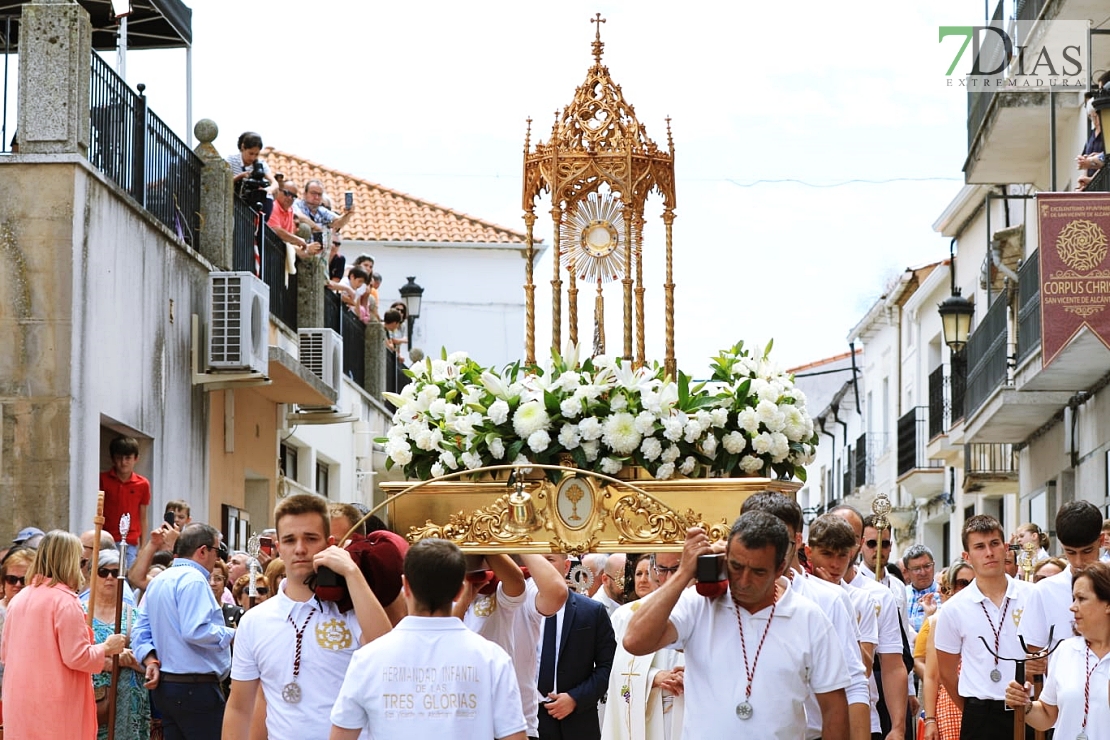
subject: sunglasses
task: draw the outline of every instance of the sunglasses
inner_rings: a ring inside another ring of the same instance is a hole
[[[673,575],[679,570],[679,566],[667,567],[655,565],[654,569],[658,574]]]
[[[863,543],[870,549],[875,549],[879,543],[877,539],[869,539]],[[889,549],[891,546],[891,540],[882,540],[882,549]]]
[[[13,586],[19,585],[20,586],[25,586],[26,584],[25,577],[21,576],[11,575],[5,575],[3,578],[5,584]]]
[[[955,579],[954,585],[959,588],[964,588],[970,585],[971,581],[967,579]]]
[[[118,568],[112,569],[104,567],[100,567],[97,571],[97,575],[101,578],[108,578],[109,576],[113,578],[119,578],[120,571]]]
[[[257,587],[255,592],[259,595],[268,595],[269,591],[268,587]]]
[[[286,196],[292,198],[297,198],[298,194],[295,192],[288,189],[282,189],[280,192]]]

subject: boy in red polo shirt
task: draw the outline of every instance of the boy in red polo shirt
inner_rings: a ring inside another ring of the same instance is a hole
[[[119,436],[112,440],[109,449],[113,466],[100,474],[99,482],[100,490],[104,491],[104,521],[103,530],[111,535],[118,546],[120,542],[119,522],[122,514],[130,514],[130,524],[127,536],[126,562],[129,569],[133,563],[141,545],[151,497],[149,480],[133,471],[139,456],[138,441],[131,437]]]

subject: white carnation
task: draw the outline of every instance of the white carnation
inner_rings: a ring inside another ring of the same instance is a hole
[[[492,457],[499,460],[503,458],[505,453],[505,449],[503,441],[500,437],[495,437],[489,444],[490,453]]]
[[[526,442],[532,451],[539,453],[547,449],[550,443],[551,439],[547,431],[542,430],[538,430],[530,434]]]
[[[692,444],[696,442],[706,428],[698,420],[694,419],[689,421],[685,428],[684,435],[685,442]]]
[[[510,408],[507,402],[499,399],[492,404],[489,408],[487,414],[491,421],[496,425],[503,424],[508,418],[510,412]]]
[[[749,474],[759,473],[763,468],[764,463],[762,459],[750,455],[746,455],[740,459],[739,467],[745,472]]]
[[[430,469],[431,476],[434,478],[437,478],[445,475],[446,471],[442,463],[438,462],[433,463]]]
[[[601,437],[603,430],[601,422],[595,417],[588,417],[579,422],[578,427],[581,437],[585,441],[591,441],[596,440]]]
[[[577,400],[572,397],[569,397],[562,400],[560,404],[560,411],[565,418],[574,418],[581,414],[583,409],[581,401]]]
[[[455,351],[457,352],[450,353],[447,358],[447,362],[456,365],[464,363],[469,357],[468,353],[464,351]]]
[[[718,439],[714,434],[710,433],[705,438],[701,444],[701,451],[707,456],[712,457],[716,453],[718,445]]]
[[[651,434],[654,430],[654,426],[656,421],[656,416],[649,411],[642,411],[635,419],[636,430],[645,435]]]
[[[673,477],[675,471],[675,467],[673,463],[668,462],[660,465],[655,474],[655,478],[661,480],[665,480]]]
[[[641,442],[640,450],[645,460],[650,462],[659,458],[662,453],[662,446],[659,440],[653,437],[647,437]]]
[[[405,465],[412,461],[412,451],[408,444],[400,440],[396,440],[389,443],[387,450],[389,456],[395,464],[401,465]]]
[[[665,463],[672,463],[677,460],[680,454],[679,448],[675,445],[669,445],[663,452],[660,459]]]
[[[774,402],[763,400],[757,404],[755,411],[757,419],[772,431],[781,431],[785,422],[785,417]]]
[[[443,450],[440,455],[439,461],[449,469],[454,470],[458,469],[458,463],[453,453],[448,450]]]
[[[723,439],[723,445],[727,452],[731,454],[737,454],[743,451],[747,444],[747,438],[742,432],[734,431],[726,435]]]
[[[585,457],[588,462],[595,462],[599,454],[600,444],[597,440],[591,440],[582,442],[582,447]]]
[[[606,457],[601,460],[600,466],[602,472],[611,475],[618,473],[622,469],[623,465],[620,461],[610,457]]]
[[[621,393],[616,393],[610,400],[610,407],[611,411],[621,411],[627,408],[628,404],[627,398]]]
[[[755,410],[751,408],[745,408],[738,413],[737,422],[738,426],[750,434],[754,434],[758,432],[760,422]]]
[[[687,456],[678,469],[682,474],[687,475],[694,471],[696,464],[696,459],[692,456]]]
[[[447,403],[443,398],[438,398],[430,403],[428,410],[429,415],[433,418],[438,419],[444,418],[447,407]]]
[[[438,428],[432,429],[424,428],[415,435],[414,442],[418,449],[429,451],[435,449],[442,440],[442,433]]]
[[[663,420],[663,433],[665,438],[673,442],[678,441],[682,436],[684,424],[682,419],[677,416],[672,416]]]
[[[462,463],[467,469],[472,470],[482,466],[482,461],[480,455],[470,451],[466,451],[460,454],[460,459]]]
[[[792,441],[799,441],[806,436],[806,418],[804,414],[792,405],[785,405],[779,407],[784,416],[784,422],[783,433]]]
[[[581,439],[577,425],[568,423],[563,425],[559,432],[558,439],[561,446],[568,450],[572,450],[579,446]]]
[[[783,462],[789,453],[789,441],[785,434],[776,432],[771,435],[770,453],[772,457],[772,462],[776,463]]]
[[[712,427],[719,428],[723,427],[727,424],[728,418],[728,410],[723,408],[714,408],[710,413]]]
[[[773,442],[772,433],[764,432],[755,437],[752,441],[752,448],[755,453],[762,455],[769,453],[772,447]]]

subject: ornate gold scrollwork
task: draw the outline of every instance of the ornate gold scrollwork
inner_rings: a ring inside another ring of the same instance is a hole
[[[623,494],[613,502],[611,509],[611,518],[622,543],[650,543],[682,541],[685,537],[686,519],[649,497],[638,493]]]
[[[430,537],[446,539],[459,545],[468,544],[520,544],[530,542],[531,538],[525,533],[514,530],[510,500],[511,493],[501,496],[491,504],[467,515],[462,511],[450,515],[447,523],[441,526],[427,520],[423,527],[411,527],[406,538],[411,542]]]

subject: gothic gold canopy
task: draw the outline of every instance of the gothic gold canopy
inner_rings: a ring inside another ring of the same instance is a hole
[[[569,340],[578,343],[577,280],[596,280],[594,354],[605,352],[602,282],[619,278],[623,287],[624,318],[623,357],[639,366],[644,363],[644,292],[641,256],[644,206],[652,191],[662,196],[666,241],[666,277],[664,286],[666,323],[666,368],[675,375],[671,230],[675,205],[674,156],[669,117],[667,121],[667,147],[664,151],[649,136],[601,60],[604,46],[600,38],[600,24],[606,22],[598,14],[593,21],[597,26],[593,48],[594,62],[570,104],[557,112],[549,140],[531,146],[531,118],[525,140],[523,198],[529,255],[525,285],[527,305],[527,363],[535,362],[534,305],[531,250],[536,201],[545,190],[551,196],[555,246],[552,288],[552,347],[561,345],[562,315],[562,271],[568,272],[568,316]],[[633,325],[636,337],[634,354]]]

